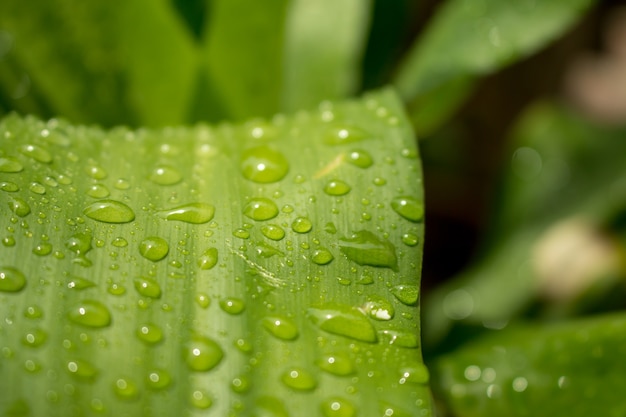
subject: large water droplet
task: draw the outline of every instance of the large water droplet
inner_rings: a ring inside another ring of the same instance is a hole
[[[209,204],[203,203],[190,203],[167,210],[159,211],[159,216],[167,220],[174,221],[180,221],[192,224],[203,224],[208,222],[213,219],[215,211],[215,207]]]
[[[376,332],[372,324],[362,312],[356,309],[346,306],[332,303],[316,308],[311,308],[307,309],[307,315],[311,321],[321,329],[330,333],[354,339],[372,343],[377,342],[377,337]]]
[[[368,168],[373,164],[373,160],[371,155],[367,151],[356,149],[349,152],[347,156],[347,161],[352,164],[358,167],[363,169]]]
[[[341,196],[346,194],[350,192],[351,188],[348,184],[341,180],[332,180],[325,185],[324,190],[325,193],[332,196]]]
[[[275,203],[271,200],[266,198],[254,198],[249,201],[245,206],[243,211],[244,215],[254,220],[259,221],[263,221],[272,219],[278,215],[278,208]]]
[[[380,239],[371,232],[363,230],[354,233],[348,238],[341,238],[339,242],[340,250],[351,260],[360,265],[366,265],[380,267],[387,267],[397,271],[397,259],[394,246],[389,241]]]
[[[113,385],[113,389],[117,397],[122,400],[129,401],[137,399],[139,396],[139,390],[135,382],[128,378],[119,378],[115,380]]]
[[[209,270],[213,268],[217,264],[218,260],[218,250],[215,248],[206,249],[198,259],[197,263],[200,269],[205,270]]]
[[[400,284],[392,287],[391,291],[394,296],[401,302],[406,305],[414,305],[417,303],[419,296],[419,288],[417,285],[405,284]]]
[[[86,216],[94,220],[107,223],[127,223],[132,221],[135,219],[135,215],[132,209],[124,203],[114,200],[102,200],[91,204],[84,209],[83,212]]]
[[[30,207],[26,201],[19,197],[11,197],[8,202],[8,206],[16,215],[20,217],[24,217],[28,215],[31,211]]]
[[[65,244],[66,248],[78,255],[84,255],[92,249],[92,235],[85,233],[77,233],[72,236],[66,240]]]
[[[0,190],[7,192],[15,192],[19,191],[19,187],[16,183],[4,181],[0,183]]]
[[[232,315],[236,315],[242,313],[245,308],[245,304],[243,300],[236,298],[227,298],[220,300],[219,304],[221,309],[227,313]]]
[[[46,149],[36,145],[24,145],[19,148],[21,153],[39,162],[48,164],[52,161],[52,157],[50,153]]]
[[[372,318],[378,320],[385,321],[390,320],[394,317],[395,311],[393,305],[390,301],[378,296],[370,295],[363,306],[363,310]]]
[[[161,369],[153,369],[147,374],[145,381],[147,387],[153,390],[161,390],[166,388],[170,386],[172,382],[172,378],[170,374],[167,370]]]
[[[401,196],[393,199],[391,203],[392,209],[401,216],[408,220],[412,222],[419,222],[423,220],[424,214],[424,206],[422,202],[412,197],[405,196]]]
[[[0,268],[0,291],[5,292],[17,292],[23,289],[26,284],[26,279],[23,273],[17,269],[12,267],[5,266]]]
[[[292,230],[295,232],[303,234],[304,233],[308,233],[312,228],[312,223],[308,218],[304,217],[297,217],[292,223]]]
[[[285,234],[285,232],[280,226],[272,224],[268,225],[263,225],[261,229],[262,232],[264,236],[268,238],[273,240],[278,241],[284,238]]]
[[[315,264],[322,265],[326,265],[330,263],[334,258],[332,254],[328,249],[324,248],[319,248],[314,251],[314,252],[311,258],[311,259]]]
[[[172,185],[176,184],[182,180],[182,174],[175,168],[171,166],[165,165],[159,165],[152,171],[150,176],[150,180],[159,185]]]
[[[0,157],[0,172],[7,173],[15,173],[23,171],[23,165],[17,160],[13,158],[9,157]]]
[[[134,279],[134,285],[139,294],[146,297],[157,299],[161,297],[161,288],[158,282],[152,279],[144,277]]]
[[[151,323],[145,323],[147,324],[140,325],[136,332],[138,338],[143,342],[149,345],[153,345],[158,343],[162,341],[163,337],[163,333],[161,329],[158,325]]]
[[[109,311],[105,305],[98,301],[92,300],[85,300],[71,308],[68,313],[68,318],[74,323],[88,327],[92,327],[96,328],[105,327],[109,325],[111,321],[111,316]]]
[[[289,169],[289,165],[287,160],[282,153],[268,146],[259,146],[254,148],[244,151],[241,158],[241,169],[244,177],[252,181],[259,183],[271,183],[281,180],[287,173]]]
[[[325,371],[338,376],[345,376],[354,374],[356,370],[354,365],[352,361],[347,355],[341,354],[335,353],[337,354],[327,354],[323,356],[316,360],[316,365]]]
[[[285,371],[281,377],[282,382],[287,386],[293,389],[301,391],[309,391],[315,389],[317,385],[316,379],[312,373],[302,368],[292,368]]]
[[[280,339],[285,340],[293,340],[297,338],[299,334],[296,324],[290,319],[284,317],[272,316],[268,316],[263,319],[262,322],[263,327],[274,336]]]
[[[326,400],[321,403],[321,410],[324,417],[352,417],[356,416],[356,409],[354,405],[349,401],[345,399],[337,397],[333,397]]]
[[[191,370],[196,371],[209,371],[219,364],[223,357],[223,352],[221,348],[216,342],[209,338],[201,336],[194,336],[187,345],[184,352],[184,357],[185,361]]]
[[[139,251],[142,256],[147,259],[154,262],[160,261],[166,257],[169,251],[169,246],[167,242],[162,238],[153,236],[144,239],[140,242],[139,247]]]

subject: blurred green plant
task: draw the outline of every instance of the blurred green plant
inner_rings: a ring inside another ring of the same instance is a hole
[[[449,0],[440,4],[412,42],[412,16],[424,12],[414,1],[315,0],[271,0],[260,2],[245,0],[131,0],[124,2],[54,0],[0,2],[0,115],[13,112],[45,118],[58,117],[75,124],[96,124],[106,128],[123,125],[142,131],[201,122],[222,122],[219,135],[234,126],[273,128],[261,119],[280,113],[292,114],[297,133],[305,110],[317,108],[321,120],[306,126],[311,130],[322,129],[335,117],[352,127],[368,126],[367,117],[402,117],[389,93],[380,96],[387,106],[335,115],[333,103],[388,84],[396,90],[418,136],[432,136],[450,122],[483,77],[537,52],[568,31],[594,5],[592,0],[524,0],[510,4],[496,0]],[[624,129],[599,127],[557,101],[534,102],[520,117],[510,135],[508,158],[502,174],[501,196],[490,223],[491,231],[478,261],[422,299],[423,346],[441,413],[457,416],[546,415],[623,415],[619,390],[609,388],[622,382],[619,360],[623,317],[619,312],[591,319],[577,317],[622,308],[625,293],[626,191]],[[354,251],[371,244],[374,261],[360,257],[356,264],[376,267],[391,262],[384,242],[364,233],[341,239],[334,255],[350,258]],[[328,416],[383,415],[393,407],[381,406],[370,412],[366,398],[352,408],[337,401],[310,413]],[[8,184],[3,186],[3,220],[8,228],[16,228],[9,220],[21,209]],[[256,414],[240,409],[241,415],[285,415],[286,411],[261,395]],[[27,415],[28,405],[17,402],[2,410],[6,415]],[[10,241],[4,240],[0,265],[13,263]],[[423,370],[416,365],[407,374],[424,384]],[[428,396],[420,393],[419,401],[418,409],[428,413]],[[313,137],[295,135],[294,144],[304,147]],[[2,184],[10,183],[10,167],[0,173]],[[5,148],[2,164],[15,163]],[[380,336],[406,343],[397,333]],[[29,118],[24,131],[40,124]],[[419,328],[416,316],[405,325]],[[367,360],[385,362],[387,354]],[[358,313],[342,312],[345,321]],[[363,184],[354,190],[369,192]],[[547,321],[567,322],[546,326]],[[11,115],[5,123],[16,123]]]

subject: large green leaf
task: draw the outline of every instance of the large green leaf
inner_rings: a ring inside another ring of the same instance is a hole
[[[438,377],[434,387],[446,399],[446,403],[456,417],[476,417],[525,416],[550,417],[617,416],[626,414],[626,407],[621,388],[626,367],[622,357],[626,340],[626,317],[621,314],[574,321],[558,325],[537,325],[499,331],[438,360],[434,368]]]
[[[110,131],[11,115],[0,123],[0,216],[4,224],[0,254],[0,392],[0,413],[7,415],[207,415],[264,415],[282,416],[431,415],[427,370],[422,363],[419,330],[419,275],[422,261],[423,211],[420,165],[412,131],[396,95],[387,90],[358,101],[326,105],[324,109],[244,124],[132,131],[121,127]]]
[[[450,117],[471,91],[472,79],[494,72],[506,65],[528,56],[555,39],[571,26],[593,4],[593,0],[549,0],[543,1],[523,0],[510,3],[497,0],[451,0],[443,3],[422,34],[415,43],[400,67],[394,82],[404,100],[411,104],[414,120],[425,129],[433,130]],[[438,98],[438,111],[431,110],[428,97],[436,95],[447,97],[450,103],[444,106]]]
[[[0,28],[11,35],[13,42],[5,60],[0,61],[0,89],[14,92],[16,85],[11,80],[1,76],[12,65],[19,75],[28,77],[30,90],[37,97],[41,97],[48,107],[45,116],[61,116],[76,122],[100,123],[104,125],[125,124],[158,126],[181,123],[185,120],[187,104],[193,84],[196,66],[194,49],[190,35],[173,12],[169,0],[134,0],[117,3],[99,0],[83,2],[69,0],[31,1],[6,0],[0,4]],[[12,100],[13,108],[27,113],[34,109],[30,106],[22,106],[22,100]]]

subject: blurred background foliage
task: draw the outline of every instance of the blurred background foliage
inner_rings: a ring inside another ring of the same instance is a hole
[[[425,256],[422,284],[423,340],[427,363],[433,364],[436,394],[441,398],[442,411],[457,415],[530,415],[533,406],[547,400],[542,396],[528,397],[532,408],[522,407],[506,395],[493,394],[506,385],[518,394],[529,391],[519,375],[501,376],[496,387],[482,368],[474,369],[492,346],[515,345],[525,334],[514,329],[519,321],[534,324],[540,345],[575,330],[576,323],[551,331],[546,323],[572,320],[579,316],[621,310],[626,302],[626,5],[616,0],[446,0],[265,0],[135,0],[123,2],[60,0],[5,0],[0,3],[0,115],[13,111],[109,127],[120,124],[149,127],[263,117],[315,106],[321,101],[349,97],[391,84],[403,98],[421,144],[427,201]],[[578,415],[621,415],[622,409],[603,396],[601,408],[582,409]],[[534,381],[551,393],[566,386],[561,374]],[[526,352],[528,367],[541,367],[547,357]],[[566,398],[600,399],[574,386]],[[589,330],[608,346],[617,346],[609,333]],[[587,325],[594,330],[616,320],[610,317]],[[590,337],[567,339],[575,346],[588,343]],[[485,334],[484,344],[477,348],[471,345]],[[588,379],[601,388],[608,380]],[[474,381],[487,386],[474,390]]]

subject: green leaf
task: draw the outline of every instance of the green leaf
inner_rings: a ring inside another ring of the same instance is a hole
[[[48,106],[40,109],[45,116],[62,116],[76,122],[98,123],[109,126],[119,124],[158,126],[183,123],[194,77],[196,53],[190,35],[172,10],[169,0],[134,0],[116,4],[100,0],[79,3],[70,0],[32,1],[27,4],[16,0],[7,0],[0,3],[0,27],[12,37],[12,43],[5,60],[0,61],[0,88],[13,92],[20,87],[19,80],[28,79],[23,95],[34,95]],[[39,109],[20,98],[12,100],[13,108],[25,112]],[[14,75],[12,79],[4,76],[11,68]]]
[[[360,84],[360,64],[368,33],[371,8],[371,0],[319,0],[314,2],[306,0],[294,0],[289,7],[285,40],[284,79],[282,102],[282,110],[291,111],[312,106],[323,100],[343,98],[353,94]]]
[[[432,414],[427,371],[421,360],[418,293],[423,221],[391,206],[396,197],[419,204],[423,201],[419,160],[410,126],[394,93],[386,90],[358,101],[330,104],[325,109],[241,124],[155,130],[117,128],[109,131],[66,123],[8,116],[0,124],[0,218],[4,219],[0,250],[1,413],[25,415],[205,415],[207,407],[213,415],[352,416],[366,414],[410,416]],[[360,256],[372,252],[375,263]]]
[[[463,101],[472,90],[467,88],[455,89],[447,84],[458,84],[460,80],[468,80],[491,73],[515,61],[525,58],[555,39],[573,25],[594,2],[590,0],[550,0],[537,2],[533,0],[518,1],[512,4],[496,0],[480,0],[476,1],[453,0],[443,3],[423,33],[415,43],[397,73],[394,83],[404,100],[411,103],[419,115],[430,106],[428,95],[440,90],[442,94],[449,97],[450,103],[444,106],[439,98],[439,114],[430,114],[428,124],[443,123]],[[455,93],[448,95],[452,88]],[[419,120],[422,116],[414,116]]]
[[[557,416],[580,417],[593,415],[604,416],[626,414],[626,408],[620,388],[626,368],[621,358],[626,338],[626,317],[622,314],[590,318],[556,325],[537,325],[506,329],[490,335],[438,360],[434,367],[438,377],[435,385],[437,392],[445,398],[446,403],[456,417],[522,416],[553,417]]]

